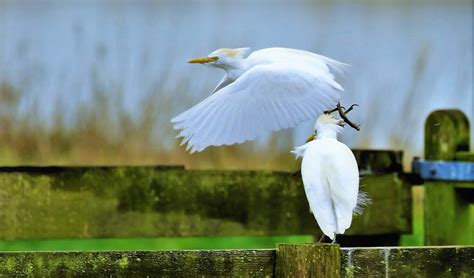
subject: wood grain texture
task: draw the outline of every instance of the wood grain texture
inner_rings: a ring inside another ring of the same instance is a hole
[[[470,128],[468,119],[462,111],[458,110],[438,110],[431,113],[428,117],[425,123],[425,150],[424,152],[426,160],[442,160],[451,161],[456,159],[456,152],[469,151],[470,137]]]
[[[443,169],[451,181],[443,180],[443,176],[436,177],[442,169],[433,169],[434,175],[425,184],[424,217],[425,245],[474,244],[474,188],[472,182],[461,182],[455,180],[468,180],[472,178],[470,162],[457,162],[461,169]],[[425,124],[425,160],[441,160],[451,162],[457,160],[472,161],[472,154],[468,153],[470,146],[470,129],[469,122],[464,113],[458,110],[438,110],[430,114]]]
[[[369,248],[341,248],[341,272],[343,277],[467,277],[474,277],[474,246],[457,246],[453,247],[448,246],[444,247],[391,247]]]
[[[276,264],[275,277],[296,277],[300,278],[305,277],[326,278],[335,278],[340,277],[340,252],[338,244],[278,244],[276,254]]]
[[[340,277],[401,277],[474,277],[474,246],[412,247],[340,248],[336,245],[326,244],[279,244],[278,249],[256,250],[207,250],[185,251],[139,251],[135,252],[125,251],[101,252],[0,252],[0,277],[171,277]]]
[[[275,250],[231,250],[215,251],[195,251],[125,252],[22,252],[0,253],[0,277],[22,276],[41,277],[165,277],[221,277],[225,276],[242,277],[272,277],[274,272],[275,256]]]

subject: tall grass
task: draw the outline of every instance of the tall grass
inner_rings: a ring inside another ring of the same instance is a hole
[[[19,107],[23,92],[4,82],[0,86],[0,102],[2,107],[0,114],[0,165],[92,165],[177,164],[184,165],[189,168],[260,169],[296,169],[296,163],[288,151],[292,146],[291,133],[285,131],[272,135],[268,145],[263,146],[250,143],[244,145],[210,148],[201,153],[189,155],[174,137],[176,133],[172,128],[168,118],[162,116],[170,114],[160,110],[167,107],[158,98],[158,94],[150,94],[143,99],[138,117],[133,117],[125,110],[123,95],[119,93],[109,93],[99,90],[93,90],[91,99],[86,103],[79,104],[73,112],[72,120],[67,120],[65,115],[70,114],[60,103],[55,104],[52,123],[45,123],[33,108],[26,113],[19,113]],[[163,99],[167,102],[172,100]]]
[[[300,48],[324,54],[352,65],[345,81],[344,106],[356,102],[361,106],[350,116],[363,127],[359,134],[347,128],[342,138],[349,146],[405,150],[405,165],[408,170],[413,155],[422,156],[424,119],[435,109],[458,108],[471,115],[472,69],[472,57],[470,24],[472,20],[470,4],[446,4],[420,3],[409,5],[404,2],[376,5],[370,1],[357,5],[321,1],[286,4],[280,1],[269,7],[249,1],[226,3],[219,1],[187,4],[141,1],[131,7],[126,3],[80,2],[50,1],[36,4],[42,9],[32,9],[30,1],[7,1],[0,11],[0,164],[182,164],[194,168],[258,168],[293,169],[296,163],[288,152],[293,146],[293,137],[301,143],[306,131],[299,128],[274,134],[270,140],[229,147],[211,148],[202,153],[190,155],[177,145],[169,119],[202,99],[217,81],[217,75],[201,68],[185,65],[187,59],[207,53],[216,48],[249,46],[255,49],[276,46]],[[269,10],[263,15],[258,12],[259,5]]]

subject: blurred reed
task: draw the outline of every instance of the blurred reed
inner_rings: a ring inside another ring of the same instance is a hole
[[[457,108],[472,115],[472,62],[472,29],[471,1],[452,1],[448,3],[392,1],[353,3],[321,1],[277,1],[271,4],[256,1],[206,1],[202,3],[183,1],[135,1],[133,7],[126,2],[49,0],[36,3],[33,10],[31,1],[7,1],[0,8],[0,164],[182,164],[194,168],[294,169],[298,163],[288,153],[294,146],[303,143],[314,122],[307,122],[292,130],[279,132],[258,141],[237,146],[212,148],[198,154],[188,155],[174,138],[176,134],[169,121],[175,115],[202,100],[218,81],[220,73],[185,64],[189,58],[205,54],[219,47],[238,47],[249,46],[255,49],[274,46],[294,47],[320,53],[353,65],[344,83],[346,93],[342,104],[359,103],[360,107],[350,116],[363,127],[360,133],[346,128],[341,140],[353,148],[401,149],[405,151],[405,165],[409,165],[412,155],[422,156],[424,118],[435,109]]]
[[[201,153],[188,154],[176,139],[171,146],[164,146],[160,142],[172,140],[176,133],[172,128],[168,118],[163,118],[162,109],[166,109],[167,105],[162,105],[161,101],[170,102],[157,94],[149,94],[142,99],[140,115],[134,119],[124,107],[124,98],[122,93],[107,93],[97,89],[92,91],[92,98],[87,103],[79,104],[74,113],[72,121],[66,121],[64,107],[58,102],[54,108],[54,120],[48,125],[43,122],[33,108],[26,113],[18,113],[22,92],[7,83],[0,83],[0,90],[0,165],[106,165],[181,164],[189,168],[259,169],[296,169],[296,162],[288,151],[292,148],[291,131],[284,131],[272,135],[268,144],[263,146],[250,143],[242,145],[210,148]],[[158,130],[158,126],[165,127]]]

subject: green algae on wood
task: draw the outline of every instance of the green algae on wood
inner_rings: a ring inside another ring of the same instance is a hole
[[[455,155],[454,160],[458,161],[473,162],[474,162],[474,154],[473,152],[465,151],[458,151],[460,152],[456,152]]]
[[[7,276],[58,277],[89,277],[93,276],[128,277],[220,277],[224,276],[243,277],[273,277],[275,259],[274,250],[227,250],[225,251],[171,251],[149,252],[145,251],[133,252],[22,252],[0,253],[0,277]]]
[[[474,277],[474,246],[454,246],[438,247],[434,246],[432,247],[389,247],[367,248],[341,248],[341,272],[343,277],[467,277]]]
[[[425,236],[425,244],[430,245],[451,245],[474,244],[474,205],[471,200],[467,199],[474,189],[474,183],[470,182],[460,183],[437,181],[430,181],[425,183],[425,193],[424,208],[425,218],[424,222]],[[464,190],[470,191],[464,194]]]
[[[298,277],[333,278],[340,277],[340,252],[339,245],[335,244],[321,244],[316,243],[312,244],[277,244],[276,257],[275,277]]]
[[[300,177],[292,173],[269,171],[190,171],[175,167],[71,167],[1,168],[0,176],[0,240],[29,239],[57,239],[70,238],[200,236],[276,235],[319,234],[317,224],[310,212]],[[394,173],[370,175],[362,178],[363,190],[368,192],[374,203],[367,208],[365,214],[354,219],[353,228],[347,231],[348,235],[398,234],[411,231],[411,216],[405,212],[410,209],[410,187]]]
[[[373,173],[391,173],[395,172],[399,173],[403,172],[403,151],[385,150],[368,150],[354,149],[353,152],[355,156],[358,163],[359,169],[362,171]]]
[[[411,185],[401,178],[397,172],[392,174],[374,175],[363,176],[361,179],[361,190],[367,193],[371,201],[364,210],[363,214],[353,218],[353,222],[350,228],[346,230],[345,235],[372,235],[395,234],[411,233],[412,229],[411,192]]]
[[[425,123],[425,160],[445,160],[450,161],[455,160],[456,152],[469,151],[470,135],[469,120],[461,110],[438,110],[431,113],[428,117]]]
[[[430,245],[469,244],[474,244],[474,204],[473,202],[474,182],[460,182],[434,181],[425,182],[424,215],[425,244]],[[458,110],[439,110],[430,114],[425,124],[425,159],[430,160],[443,160],[452,161],[456,160],[467,161],[473,161],[473,154],[468,152],[470,147],[470,129],[469,122],[464,113]]]
[[[278,249],[240,250],[152,251],[74,252],[0,252],[0,277],[148,277],[317,277],[317,273],[332,273],[323,277],[332,277],[375,277],[474,277],[474,246],[416,247],[340,248],[336,245],[326,244],[303,244],[297,245],[279,244]]]

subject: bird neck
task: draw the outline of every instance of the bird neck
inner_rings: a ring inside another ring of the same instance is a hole
[[[227,63],[223,68],[226,72],[227,74],[227,78],[234,80],[235,80],[247,71],[250,67],[249,62],[245,59],[236,59],[231,62]]]
[[[337,141],[338,130],[334,128],[328,127],[326,128],[321,128],[321,129],[317,131],[317,139],[328,138],[336,139]]]

